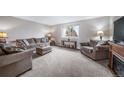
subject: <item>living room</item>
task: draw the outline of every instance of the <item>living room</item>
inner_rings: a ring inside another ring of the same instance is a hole
[[[41,92],[48,93],[84,93],[82,92],[91,93],[104,93],[108,92],[113,93],[119,93],[123,92],[124,61],[124,13],[122,12],[124,8],[123,0],[1,0],[0,11],[0,83],[1,92],[6,93],[18,93],[16,92],[23,93],[43,93]]]
[[[112,77],[118,75],[116,76],[123,76],[123,73],[120,75],[120,72],[119,72],[115,74],[113,69],[112,68],[114,67],[108,67],[111,65],[109,61],[110,61],[110,54],[109,56],[110,50],[109,51],[110,45],[111,40],[112,42],[114,28],[113,23],[117,20],[123,17],[117,16],[62,16],[1,16],[0,19],[1,30],[0,34],[1,50],[0,49],[1,53],[0,62],[1,60],[0,76],[12,76],[39,77]]]

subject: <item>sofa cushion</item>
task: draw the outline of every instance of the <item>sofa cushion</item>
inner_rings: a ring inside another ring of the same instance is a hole
[[[44,43],[38,43],[35,45],[39,47],[40,46],[41,47],[45,47],[47,45]]]
[[[89,42],[84,42],[79,44],[82,46],[89,46]]]
[[[41,42],[43,43],[48,42],[47,39],[48,38],[41,38]]]
[[[90,40],[89,46],[90,44],[91,47],[95,47],[97,45],[98,41],[94,40]]]
[[[33,46],[27,46],[27,49],[35,49],[35,47]]]
[[[49,40],[47,36],[46,38],[46,42],[49,42]]]
[[[29,49],[34,48],[38,45],[34,44],[30,44],[30,45],[26,47]]]
[[[34,39],[27,39],[28,43],[31,44],[35,44],[35,43]]]
[[[50,46],[50,44],[51,43],[47,42],[46,41],[45,46]]]
[[[41,38],[34,38],[35,43],[39,44],[40,42],[41,44]]]
[[[87,46],[83,46],[83,50],[87,53],[92,53],[93,51],[93,47]]]

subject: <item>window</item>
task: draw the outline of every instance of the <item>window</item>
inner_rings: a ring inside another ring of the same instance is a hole
[[[77,26],[69,26],[63,29],[63,37],[67,37],[68,39],[68,37],[73,38],[78,38],[79,36],[79,25],[75,25]]]

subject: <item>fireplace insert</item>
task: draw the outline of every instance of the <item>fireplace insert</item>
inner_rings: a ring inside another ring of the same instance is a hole
[[[117,76],[123,77],[124,75],[124,60],[122,60],[118,57],[114,55],[113,56],[113,68],[114,72],[118,75]]]

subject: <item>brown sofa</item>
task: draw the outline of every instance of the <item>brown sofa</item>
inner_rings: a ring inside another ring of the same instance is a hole
[[[28,39],[20,39],[16,40],[16,43],[17,47],[21,48],[25,50],[29,49],[33,49],[35,52],[37,47],[39,48],[39,47],[43,50],[41,51],[43,55],[44,54],[45,54],[51,51],[52,49],[47,39],[48,38],[32,38]]]
[[[31,69],[32,69],[32,57],[33,51],[29,49],[30,50],[26,50],[22,52],[16,53],[5,55],[0,56],[0,77],[14,77],[19,75]]]
[[[99,41],[94,40],[90,40],[90,42],[88,42],[80,43],[80,49],[81,53],[85,55],[94,60],[101,60],[106,59],[109,57],[109,53],[108,55],[109,51],[109,45],[107,41],[103,41],[105,42],[101,44],[99,44]]]

